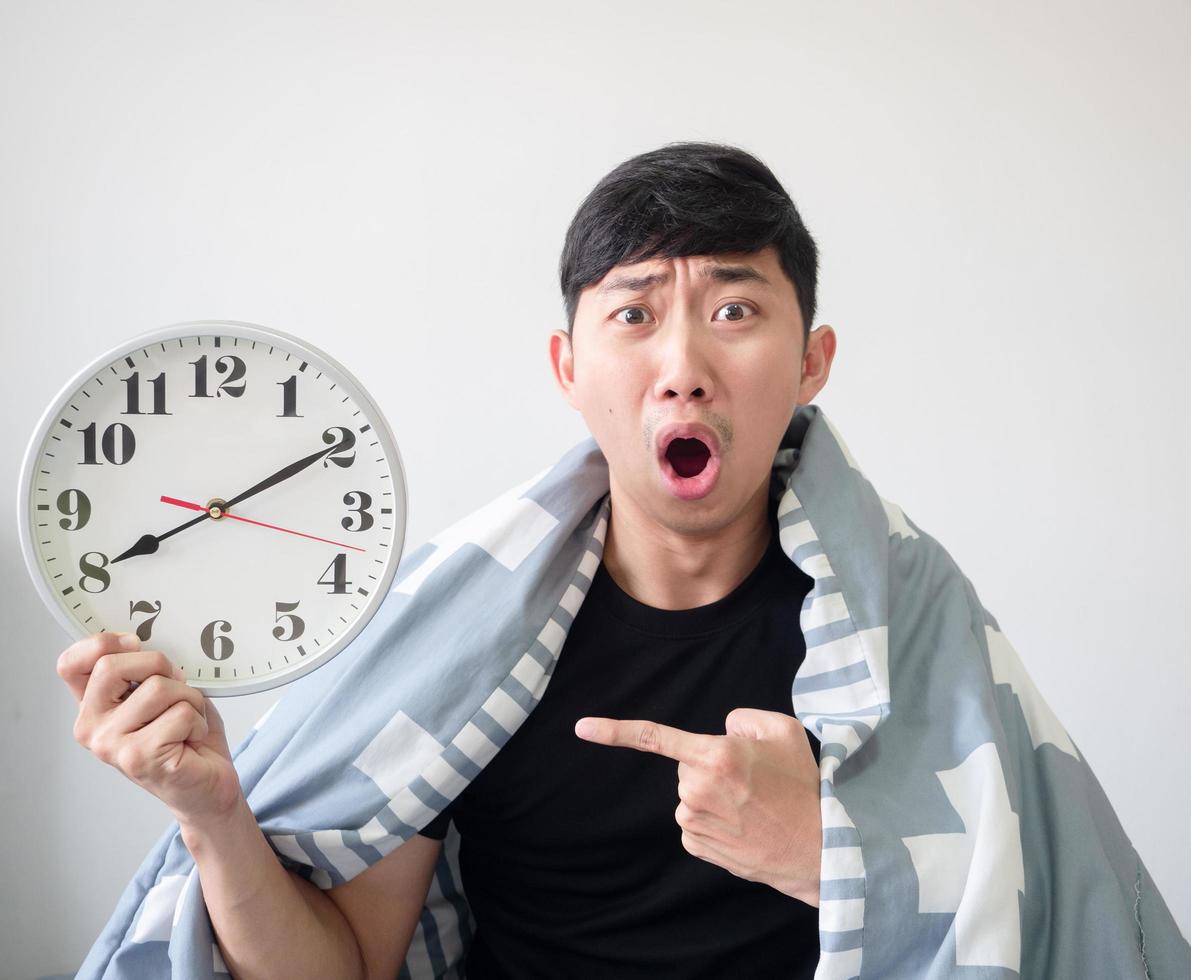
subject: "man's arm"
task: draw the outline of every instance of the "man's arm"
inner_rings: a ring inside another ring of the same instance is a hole
[[[442,842],[418,835],[342,886],[325,891],[284,868],[270,847],[246,803],[242,802],[224,821],[181,827],[183,839],[195,860],[215,934],[223,959],[236,980],[313,977],[370,980],[395,977],[404,959],[427,894]]]
[[[367,980],[391,980],[396,976],[406,956],[429,892],[429,888],[442,846],[443,841],[416,834],[382,859],[343,885],[325,892],[351,925],[363,956]]]

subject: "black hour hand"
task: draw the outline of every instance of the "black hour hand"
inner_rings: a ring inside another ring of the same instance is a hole
[[[159,542],[157,537],[152,534],[145,534],[131,547],[118,556],[111,560],[111,564],[121,561],[127,558],[154,553],[158,550]]]
[[[127,558],[156,553],[161,541],[210,517],[209,512],[205,512],[196,517],[160,535],[143,534],[133,546],[112,560],[109,564],[113,564]]]

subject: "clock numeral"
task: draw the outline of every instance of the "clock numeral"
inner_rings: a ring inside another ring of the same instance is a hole
[[[189,362],[195,369],[195,392],[189,397],[204,398],[226,395],[237,398],[243,395],[246,383],[234,384],[245,376],[246,368],[244,361],[235,355],[223,355],[215,361],[215,371],[229,376],[219,384],[214,396],[207,391],[207,355],[203,354],[195,361]]]
[[[373,500],[369,494],[361,490],[348,492],[343,498],[343,503],[349,506],[349,514],[357,514],[359,519],[358,523],[351,516],[342,518],[341,525],[345,530],[356,532],[366,531],[374,525],[374,516],[367,510],[372,506]],[[352,506],[354,502],[357,506]],[[358,502],[354,498],[358,498]]]
[[[304,417],[296,411],[297,376],[296,374],[285,381],[276,383],[283,388],[283,410],[277,417],[288,418],[297,418]]]
[[[91,505],[89,499],[85,493],[77,489],[68,489],[61,492],[56,499],[57,510],[65,516],[59,522],[60,527],[65,530],[79,530],[88,523],[91,513]]]
[[[87,552],[79,558],[79,569],[83,574],[79,581],[79,587],[85,591],[93,594],[103,592],[109,587],[111,580],[110,574],[106,569],[108,562],[107,556],[99,552]],[[95,582],[99,584],[98,588],[88,587],[88,582]]]
[[[135,437],[130,427],[123,423],[113,423],[105,428],[99,442],[99,446],[105,459],[110,463],[120,465],[129,462],[135,451]],[[101,465],[97,457],[96,435],[97,423],[94,422],[80,430],[84,443],[84,454],[83,465]]]
[[[141,412],[139,398],[140,391],[139,372],[134,372],[124,382],[127,388],[127,410],[120,414],[147,414]],[[157,415],[169,415],[165,407],[165,375],[163,371],[155,378],[148,381],[153,390],[153,409],[148,414]]]
[[[345,468],[351,466],[355,459],[355,453],[352,448],[355,444],[355,435],[350,429],[343,427],[331,427],[324,431],[323,438],[324,443],[329,444],[335,443],[338,438],[338,443],[332,451],[323,460],[324,469],[331,463]],[[332,434],[336,432],[341,433],[339,437]],[[350,451],[350,455],[345,455]]]
[[[347,557],[346,553],[339,553],[325,571],[316,584],[331,586],[330,594],[346,594],[348,585],[353,584],[346,579],[346,563]],[[327,575],[333,572],[333,580],[327,581]]]
[[[282,625],[275,626],[272,631],[273,637],[278,640],[285,642],[296,640],[304,633],[305,625],[303,618],[293,614],[301,602],[289,603],[278,601],[275,604],[275,621],[279,623],[284,619],[289,620],[290,633],[286,636],[286,627]]]
[[[233,654],[234,644],[230,636],[218,634],[229,634],[232,628],[228,621],[216,620],[206,625],[201,633],[200,642],[203,653],[209,658],[215,661],[222,661],[227,659]]]
[[[136,635],[142,642],[147,641],[151,638],[152,627],[162,608],[160,600],[150,601],[143,600],[129,603],[129,615],[130,621],[135,614],[142,613],[154,613],[136,626]]]

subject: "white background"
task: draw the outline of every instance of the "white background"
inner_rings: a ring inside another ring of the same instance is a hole
[[[73,742],[74,702],[53,667],[67,639],[33,592],[17,548],[14,500],[18,462],[41,410],[81,364],[136,333],[176,321],[211,317],[256,321],[309,339],[353,370],[390,419],[410,477],[409,548],[541,469],[588,433],[549,375],[546,337],[564,322],[555,269],[567,222],[593,183],[624,158],[675,139],[723,139],[761,156],[788,188],[821,249],[820,323],[832,324],[840,340],[831,381],[819,398],[878,490],[947,546],[1015,645],[1036,683],[1087,758],[1186,934],[1191,926],[1191,854],[1184,834],[1191,798],[1185,722],[1191,655],[1186,618],[1191,522],[1188,513],[1187,269],[1191,263],[1191,117],[1186,107],[1191,10],[1184,2],[826,3],[306,3],[0,2],[0,329],[3,341],[2,415],[5,678],[0,696],[1,973],[14,979],[75,970],[147,850],[169,821],[165,807]],[[276,695],[220,702],[235,744]]]

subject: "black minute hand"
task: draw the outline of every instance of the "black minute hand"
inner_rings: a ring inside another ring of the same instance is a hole
[[[234,505],[297,474],[328,454],[337,451],[343,443],[341,439],[329,447],[318,451],[290,464],[226,502],[222,508],[225,512]],[[132,557],[156,552],[161,541],[210,517],[209,512],[204,513],[170,530],[159,535],[145,534],[130,548],[112,560],[110,564]],[[324,439],[328,439],[329,432],[324,434]]]
[[[228,510],[233,506],[295,475],[308,467],[326,455],[339,449],[342,442],[338,441],[329,447],[316,452],[285,467],[236,496],[227,501],[223,510]]]

